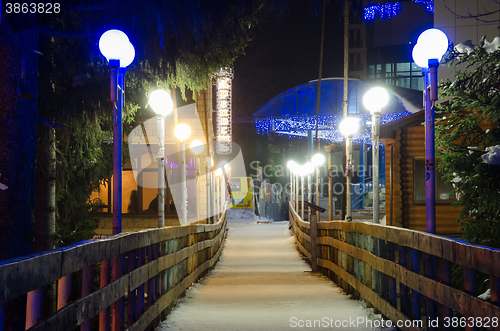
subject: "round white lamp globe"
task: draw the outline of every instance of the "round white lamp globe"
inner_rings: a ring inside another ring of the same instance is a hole
[[[296,171],[297,163],[292,160],[291,160],[287,162],[287,168],[291,170],[290,171],[294,172]]]
[[[413,48],[412,52],[412,56],[413,60],[419,67],[423,68],[427,68],[428,66],[428,60],[427,55],[426,55],[422,45],[417,43]]]
[[[102,54],[106,57],[108,61],[111,59],[116,59],[118,60],[124,57],[127,52],[130,43],[127,35],[123,32],[119,30],[107,30],[101,37],[99,41],[99,48]]]
[[[387,92],[384,88],[380,87],[375,87],[366,92],[363,98],[363,103],[366,108],[370,110],[371,113],[380,112],[382,108],[386,106],[389,100],[389,96]]]
[[[124,68],[129,66],[133,61],[135,57],[135,49],[133,45],[129,42],[127,45],[126,50],[123,57],[120,60],[120,67]]]
[[[191,132],[191,131],[190,127],[186,124],[180,124],[175,127],[174,132],[175,135],[179,140],[184,141],[190,136]]]
[[[155,112],[156,114],[160,115],[165,116],[171,112],[173,108],[173,104],[172,100],[170,96],[167,91],[161,90],[156,90],[151,93],[149,97],[149,103]]]
[[[354,134],[358,131],[359,127],[359,119],[357,118],[351,117],[347,117],[340,123],[339,128],[340,132],[345,136],[350,136]]]
[[[325,158],[323,154],[319,153],[313,156],[311,162],[312,160],[312,164],[317,167],[325,163]]]
[[[190,149],[192,150],[195,155],[197,155],[202,152],[204,148],[204,144],[199,140],[193,140],[190,145]]]

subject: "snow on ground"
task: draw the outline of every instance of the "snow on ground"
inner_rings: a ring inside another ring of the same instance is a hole
[[[204,330],[240,331],[261,330],[294,330],[298,329],[317,330],[383,330],[369,325],[381,325],[380,315],[374,316],[372,312],[364,307],[363,303],[349,298],[334,283],[324,276],[311,273],[309,265],[303,261],[296,248],[288,227],[288,222],[275,222],[255,216],[251,211],[229,210],[228,217],[228,235],[222,255],[215,268],[203,279],[193,286],[160,326],[159,331]]]

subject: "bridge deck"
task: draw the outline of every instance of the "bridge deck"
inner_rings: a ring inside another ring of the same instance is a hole
[[[171,313],[166,321],[162,323],[160,330],[283,330],[298,329],[377,330],[378,328],[365,327],[367,323],[380,323],[361,302],[349,299],[336,285],[327,278],[318,274],[312,274],[308,264],[302,260],[294,245],[294,240],[288,229],[288,222],[282,222],[266,224],[256,223],[253,219],[233,220],[228,219],[229,230],[226,243],[220,260],[212,272],[204,279],[190,290],[187,296]],[[345,327],[335,327],[335,323],[343,323]],[[306,327],[308,322],[313,326],[316,319],[316,327]],[[362,322],[354,326],[350,321]]]

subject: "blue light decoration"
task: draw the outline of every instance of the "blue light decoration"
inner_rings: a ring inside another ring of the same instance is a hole
[[[393,2],[391,3],[381,3],[368,6],[364,8],[364,20],[368,21],[376,19],[377,13],[380,17],[380,19],[388,19],[397,15],[401,9],[401,2]],[[425,1],[421,0],[419,1]]]
[[[308,137],[308,130],[315,130],[316,121],[314,116],[288,116],[284,117],[255,118],[255,126],[258,134],[265,134],[276,133],[280,135],[288,135],[290,139],[293,136],[300,138]],[[342,143],[344,138],[338,129],[339,123],[343,120],[343,115],[320,115],[318,118],[318,138],[334,143]],[[361,119],[361,124],[360,130],[353,138],[353,142],[358,144],[362,142],[371,146],[372,139],[371,132],[371,125],[365,124],[371,120],[371,114],[357,114],[353,116]],[[380,124],[382,125],[402,118],[411,114],[407,111],[392,113],[382,113],[380,116]]]
[[[418,4],[422,4],[426,6],[426,11],[432,13],[436,12],[435,11],[434,4],[434,0],[411,0],[415,3]]]

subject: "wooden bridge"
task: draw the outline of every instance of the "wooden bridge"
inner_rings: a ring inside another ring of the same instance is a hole
[[[26,308],[26,330],[93,330],[99,326],[99,330],[151,330],[163,320],[186,289],[213,267],[222,251],[226,230],[226,213],[223,213],[216,224],[196,224],[127,233],[80,243],[71,246],[18,259],[0,262],[0,330],[4,330],[5,306],[9,301],[28,295],[30,304]],[[319,271],[333,280],[348,293],[360,298],[402,330],[481,329],[500,330],[499,284],[500,270],[500,250],[474,245],[458,240],[405,229],[368,223],[339,221],[312,223],[303,221],[290,205],[290,223],[300,252],[310,261],[315,260]],[[41,300],[32,299],[41,296],[44,287],[54,282],[58,284],[57,311],[51,316],[43,318]],[[491,301],[477,299],[476,279],[489,278]],[[69,302],[72,275],[81,275],[81,298]],[[463,284],[452,284],[452,271],[463,274]],[[117,260],[125,261],[126,270],[116,270]],[[415,325],[415,320],[422,320],[422,328]]]

